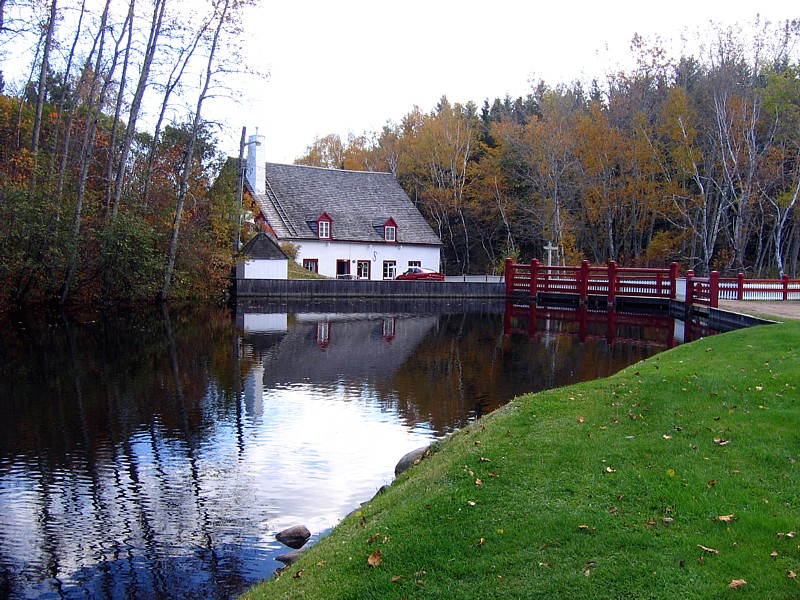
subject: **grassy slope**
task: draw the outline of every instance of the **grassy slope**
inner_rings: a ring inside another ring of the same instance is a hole
[[[296,261],[290,259],[288,262],[288,279],[328,279],[327,277],[311,272],[295,262]]]
[[[610,378],[523,397],[436,445],[432,456],[399,478],[392,487],[349,517],[279,577],[245,594],[252,598],[504,598],[565,596],[575,598],[651,598],[800,597],[800,584],[791,574],[800,572],[800,536],[781,535],[800,530],[800,321],[718,335],[657,355]],[[380,549],[381,564],[371,567],[367,558]],[[748,584],[733,590],[728,584],[742,578]]]

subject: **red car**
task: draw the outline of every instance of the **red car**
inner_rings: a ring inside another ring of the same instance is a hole
[[[394,278],[397,280],[416,280],[439,281],[444,281],[444,275],[431,269],[416,267],[410,267],[408,270]]]

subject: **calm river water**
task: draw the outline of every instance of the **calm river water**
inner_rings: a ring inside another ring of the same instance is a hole
[[[273,539],[277,530],[305,523],[317,538],[391,479],[399,457],[472,421],[522,393],[605,376],[683,340],[683,325],[664,318],[643,319],[570,311],[506,311],[505,304],[391,304],[378,301],[346,304],[241,305],[234,316],[227,310],[16,319],[2,326],[0,402],[0,585],[1,598],[229,598],[282,566],[274,558],[288,550]]]

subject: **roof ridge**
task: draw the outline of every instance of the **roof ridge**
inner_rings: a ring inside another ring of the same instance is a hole
[[[393,176],[391,172],[385,171],[366,171],[350,169],[340,169],[310,165],[304,165],[281,163],[266,162],[266,165],[270,165],[282,167],[313,169],[332,172],[337,172],[357,174],[384,175]]]

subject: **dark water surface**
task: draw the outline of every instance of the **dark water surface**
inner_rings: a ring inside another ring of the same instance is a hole
[[[571,311],[507,311],[504,304],[365,304],[241,305],[235,317],[222,308],[195,312],[14,319],[2,326],[0,406],[0,598],[229,598],[282,566],[273,559],[288,550],[273,539],[276,532],[295,524],[307,524],[316,538],[391,479],[396,461],[406,452],[446,435],[523,393],[605,376],[683,340],[683,325],[662,317],[646,319]]]

